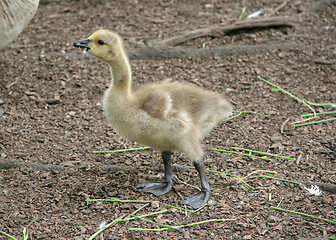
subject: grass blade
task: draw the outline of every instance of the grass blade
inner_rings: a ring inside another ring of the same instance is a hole
[[[329,118],[331,119],[326,119],[312,122],[308,122],[299,124],[295,124],[294,127],[294,128],[297,127],[310,125],[326,122],[331,121],[335,121],[336,119],[336,118]]]
[[[265,178],[269,179],[282,181],[291,183],[300,185],[302,183],[294,181],[280,178],[268,176],[266,175],[260,175],[258,176],[252,176],[246,177],[250,179],[259,178]]]
[[[121,221],[126,221],[133,220],[137,218],[142,218],[151,216],[164,213],[168,211],[169,210],[163,209],[165,210],[161,210],[153,213],[146,214],[139,216],[135,216],[127,218],[120,220]]]
[[[116,202],[127,203],[149,203],[152,201],[146,200],[123,200],[116,198],[111,198],[109,199],[87,199],[84,201],[95,201],[93,202],[108,201]]]
[[[239,17],[239,20],[242,20],[246,10],[246,7],[243,7],[242,11]]]
[[[26,226],[23,230],[23,239],[26,240],[27,240],[29,236],[27,235],[29,235],[29,231],[28,228],[32,223],[38,219],[38,216],[34,218],[27,226],[27,228]]]
[[[8,238],[9,239],[13,240],[17,240],[18,239],[2,231],[0,231],[0,235],[2,235]]]
[[[238,183],[242,183],[246,188],[253,190],[255,190],[255,188],[245,182],[241,177],[231,174],[218,171],[215,170],[205,169],[206,172],[208,172],[220,174],[233,177],[238,179],[239,180]],[[175,164],[173,165],[176,166],[185,167],[191,169],[195,169],[195,167],[188,166],[184,166]],[[194,212],[196,211],[193,211],[189,210],[189,211]],[[195,210],[197,211],[199,210]]]
[[[102,232],[111,226],[115,223],[120,221],[120,219],[116,218],[118,219],[113,220],[112,222],[108,224],[104,227],[103,228],[98,230],[98,231],[91,236],[90,236],[89,240],[91,240],[95,238],[97,236]]]
[[[163,224],[159,223],[156,222],[142,217],[135,216],[136,218],[146,221],[155,225],[157,225],[161,227],[167,228],[169,230],[173,229],[174,230],[179,230],[179,228]]]
[[[326,112],[316,113],[316,116],[323,115],[336,114],[336,111],[328,111],[330,112]],[[315,115],[311,113],[303,113],[301,116],[302,118],[306,117],[310,117]]]
[[[252,157],[265,160],[270,161],[274,161],[271,159],[267,158],[254,155],[248,154],[243,153],[234,151],[227,150],[223,150],[211,148],[208,148],[208,150],[217,151],[219,152],[232,153],[238,154],[250,157]]]
[[[238,113],[237,115],[229,117],[223,120],[223,121],[227,121],[235,118],[240,116],[242,114],[253,114],[265,117],[268,117],[268,115],[262,114],[257,112],[249,111],[243,111],[233,110],[233,112]]]
[[[176,226],[174,227],[177,228],[182,228],[191,226],[198,225],[206,223],[215,222],[232,221],[237,220],[235,219],[211,219],[209,220],[208,220],[192,223],[184,225]],[[129,228],[129,230],[140,231],[160,231],[169,230],[169,228],[153,229],[134,228]]]
[[[289,92],[278,86],[277,85],[270,82],[260,76],[256,76],[259,77],[257,78],[268,84],[278,89],[284,93],[288,95],[293,98],[299,102],[303,103],[305,105],[313,112],[314,116],[315,117],[316,117],[316,113],[314,109],[309,105],[309,101],[305,100],[306,99],[301,99],[297,97]],[[305,121],[308,120],[307,118]]]
[[[261,116],[268,117],[268,115],[252,111],[245,111],[233,110],[233,112],[237,112],[243,114],[243,113],[246,114],[253,114]]]
[[[108,224],[103,228],[99,230],[90,237],[89,240],[91,240],[95,238],[97,236],[102,232],[114,224],[118,222],[120,222],[132,220],[139,218],[142,218],[155,215],[158,214],[164,213],[168,211],[169,210],[162,210],[157,212],[156,212],[139,216],[130,217],[122,219],[116,218],[118,219],[113,220],[112,222]],[[142,208],[146,207],[144,206],[140,207]],[[135,210],[138,211],[138,210],[139,209]],[[134,213],[135,212],[131,213],[134,214]]]
[[[276,207],[271,206],[271,208],[275,210],[282,211],[295,214],[298,215],[299,215],[312,218],[324,221],[332,224],[336,224],[336,221],[332,220],[319,217],[303,213],[293,211],[289,210]]]
[[[245,151],[250,152],[251,152],[263,155],[276,157],[279,158],[287,159],[291,160],[295,160],[295,158],[293,158],[282,156],[269,153],[265,152],[258,151],[254,150],[241,148],[237,147],[230,147],[237,150]]]
[[[336,106],[336,103],[319,103],[311,102],[305,99],[302,100],[304,101],[311,105],[316,106]]]

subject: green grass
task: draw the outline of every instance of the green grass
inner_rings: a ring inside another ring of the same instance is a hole
[[[272,157],[285,159],[290,160],[295,160],[295,158],[292,158],[278,155],[265,152],[263,152],[255,150],[247,149],[236,147],[230,147],[233,149],[243,151],[243,152],[228,150],[224,150],[212,148],[208,148],[208,150],[217,151],[217,152],[232,153],[250,157],[255,158],[261,159],[269,161],[273,161],[273,159],[264,157],[266,156],[270,156]],[[263,155],[265,156],[260,156],[254,155],[253,154]],[[244,152],[248,152],[249,153],[244,153]]]
[[[308,121],[316,118],[316,116],[320,115],[324,115],[333,114],[336,112],[334,111],[323,113],[316,113],[315,108],[314,110],[313,106],[331,106],[336,105],[336,103],[317,103],[309,101],[305,99],[301,99],[277,85],[268,81],[260,76],[257,76],[258,79],[276,88],[270,91],[275,92],[280,91],[288,95],[304,105],[309,108],[312,112],[313,113],[305,113],[301,115],[302,118],[305,117],[310,117],[306,119],[301,119],[303,120],[299,122],[297,122],[298,124],[294,123],[293,126],[294,128],[304,126],[310,125],[317,124],[330,121],[335,121],[336,119],[336,118],[324,119],[324,120],[309,122]]]
[[[332,224],[336,224],[336,221],[332,220],[319,217],[303,213],[299,212],[297,212],[281,208],[277,207],[275,207],[271,206],[271,208],[275,210],[282,211],[294,214],[303,216],[315,219],[324,221]]]
[[[231,221],[236,219],[210,219],[198,222],[190,223],[176,226],[172,226],[156,222],[147,218],[150,217],[168,212],[168,210],[166,209],[154,212],[141,215],[136,215],[140,210],[144,210],[153,203],[158,203],[166,207],[173,208],[177,209],[181,211],[187,211],[193,213],[197,212],[199,210],[191,210],[184,208],[177,207],[162,203],[158,201],[140,200],[123,200],[115,198],[109,199],[89,199],[85,201],[92,202],[101,202],[103,201],[108,202],[131,203],[145,203],[141,206],[124,218],[117,218],[112,221],[96,232],[88,239],[91,240],[95,238],[105,230],[118,222],[122,222],[134,220],[140,220],[145,221],[154,225],[158,226],[160,228],[129,228],[129,230],[138,231],[158,231],[175,230],[179,230],[182,228],[213,222]]]
[[[23,230],[23,240],[28,240],[29,234],[29,226],[39,218],[37,217],[35,217]],[[9,239],[14,240],[18,240],[18,239],[2,231],[0,231],[0,235],[2,235],[8,238]]]
[[[262,114],[257,112],[251,111],[247,111],[233,110],[234,113],[238,113],[238,114],[227,118],[222,121],[228,121],[238,117],[243,114],[253,114],[265,117],[268,117],[268,115]]]
[[[239,20],[242,20],[246,11],[246,7],[243,7],[243,8],[239,17]]]

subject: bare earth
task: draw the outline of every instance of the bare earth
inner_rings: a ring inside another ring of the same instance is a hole
[[[239,18],[242,10],[246,6],[244,17],[261,9],[270,8],[274,10],[285,1],[244,1],[135,1],[79,1],[42,1],[32,22],[7,49],[0,51],[0,99],[5,102],[0,105],[0,115],[5,117],[0,124],[0,230],[21,239],[23,228],[38,215],[37,220],[29,227],[30,239],[87,239],[98,230],[102,222],[110,223],[117,218],[125,218],[145,203],[87,202],[86,199],[158,200],[162,203],[178,207],[185,196],[196,190],[182,182],[198,186],[199,180],[196,171],[179,168],[174,172],[179,180],[168,195],[158,197],[140,192],[141,182],[157,178],[162,164],[159,152],[151,150],[103,154],[91,153],[97,151],[138,147],[139,145],[118,135],[105,119],[100,104],[102,95],[111,80],[107,66],[92,57],[82,58],[82,53],[72,46],[73,42],[84,39],[96,30],[101,28],[114,30],[124,38],[127,49],[135,51],[153,42],[169,38],[190,30],[231,23]],[[223,47],[266,45],[259,51],[224,54],[220,56],[176,58],[161,60],[135,59],[131,62],[135,87],[145,83],[160,81],[168,78],[191,83],[226,95],[237,111],[252,111],[268,115],[245,114],[221,124],[204,141],[204,148],[231,150],[235,146],[295,158],[291,160],[271,157],[273,161],[207,150],[205,163],[207,169],[243,177],[258,170],[277,171],[263,175],[299,182],[303,181],[336,184],[336,121],[293,128],[291,124],[301,120],[301,114],[312,110],[283,92],[270,92],[274,88],[258,79],[258,74],[300,98],[315,102],[336,102],[336,1],[313,1],[291,0],[272,16],[290,16],[295,27],[276,27],[235,32],[218,38],[204,37],[185,42],[177,47],[188,49],[212,49]],[[176,230],[152,231],[136,231],[129,228],[159,229],[158,225],[140,219],[118,222],[105,230],[97,239],[315,239],[336,238],[336,224],[272,209],[280,204],[281,208],[336,221],[336,194],[325,191],[319,196],[311,195],[297,184],[274,179],[260,178],[245,179],[255,190],[248,189],[236,177],[209,172],[208,176],[212,189],[211,203],[193,214],[153,202],[138,212],[138,216],[163,210],[169,211],[146,218],[162,224],[176,226],[216,219],[232,219],[227,221],[210,222]],[[182,154],[174,153],[173,163],[185,166],[193,165]],[[315,112],[336,111],[332,106],[314,106]],[[321,116],[314,120],[333,119],[335,115]],[[279,47],[268,49],[272,44]]]

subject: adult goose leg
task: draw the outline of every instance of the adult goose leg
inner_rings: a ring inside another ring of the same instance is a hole
[[[198,160],[194,161],[194,165],[199,174],[201,182],[201,191],[186,198],[182,203],[190,206],[195,209],[197,209],[201,207],[206,204],[210,196],[210,192],[211,192],[210,186],[206,178],[205,170],[203,161],[203,157]]]
[[[164,181],[158,181],[146,182],[144,183],[145,187],[140,191],[151,193],[157,196],[163,195],[167,193],[171,190],[173,185],[172,174],[171,155],[172,153],[169,151],[164,151],[166,152],[162,152],[162,157],[164,165],[165,172]]]

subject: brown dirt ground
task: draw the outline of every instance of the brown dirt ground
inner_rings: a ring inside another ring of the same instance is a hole
[[[86,37],[99,28],[113,29],[124,36],[127,49],[134,49],[156,39],[164,39],[192,29],[214,25],[238,18],[243,7],[247,8],[245,16],[262,8],[277,8],[283,0],[266,1],[154,1],[42,1],[32,22],[8,48],[0,52],[0,99],[5,102],[0,107],[0,115],[7,117],[0,121],[0,160],[16,160],[27,165],[8,169],[0,169],[0,230],[20,238],[24,227],[35,217],[40,217],[30,227],[30,239],[87,239],[97,230],[102,222],[124,217],[143,205],[138,203],[86,202],[85,199],[106,198],[156,200],[179,207],[183,197],[194,190],[188,186],[177,182],[173,191],[159,198],[139,191],[141,182],[156,177],[160,172],[154,169],[161,164],[160,154],[151,150],[111,154],[91,154],[95,151],[128,148],[139,145],[118,135],[106,121],[99,105],[103,93],[109,83],[109,70],[103,63],[91,58],[82,59],[79,50],[72,47],[72,43]],[[336,74],[336,6],[332,4],[309,10],[317,1],[292,0],[274,15],[302,16],[296,19],[296,27],[242,32],[216,39],[202,38],[186,43],[182,47],[200,48],[205,41],[207,49],[225,45],[292,43],[308,46],[305,50],[271,50],[264,53],[249,55],[236,55],[200,59],[132,60],[134,86],[169,78],[192,83],[224,94],[228,88],[233,90],[225,94],[237,110],[248,110],[270,115],[266,117],[250,114],[244,114],[219,126],[204,141],[204,148],[229,149],[234,146],[246,148],[297,158],[293,160],[276,159],[271,162],[234,154],[206,151],[206,168],[242,176],[261,169],[277,171],[276,177],[297,181],[312,181],[336,184],[336,159],[324,145],[336,146],[336,121],[302,127],[292,128],[286,125],[282,134],[280,128],[289,117],[289,123],[300,120],[300,114],[310,110],[302,104],[280,92],[272,93],[270,86],[256,78],[260,75],[297,96],[315,102],[335,102]],[[128,230],[133,227],[152,228],[158,227],[141,219],[117,223],[103,232],[101,239],[296,239],[336,237],[335,225],[323,221],[274,210],[269,207],[281,204],[282,208],[335,220],[335,194],[325,192],[320,196],[311,195],[295,184],[259,178],[247,182],[260,190],[249,190],[232,177],[208,172],[212,192],[211,200],[222,204],[207,206],[195,213],[188,213],[153,203],[137,214],[145,214],[165,209],[169,211],[149,219],[169,225],[178,225],[213,219],[236,219],[228,222],[215,222],[174,230],[156,232]],[[198,185],[198,177],[195,171],[178,171],[175,175],[184,182]],[[190,162],[181,154],[175,153],[173,163],[191,166]],[[132,170],[109,171],[101,166],[127,166],[137,168]],[[65,170],[45,170],[35,168],[44,165],[63,166]],[[328,111],[330,106],[316,108],[317,112]],[[140,167],[154,167],[151,171]],[[50,99],[49,103],[40,99]]]

